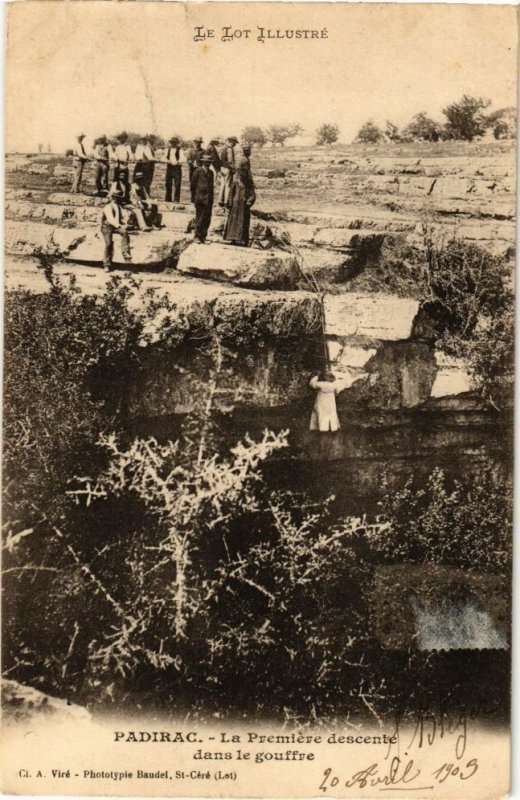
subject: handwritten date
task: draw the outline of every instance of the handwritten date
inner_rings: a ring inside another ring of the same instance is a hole
[[[419,790],[432,789],[450,779],[468,780],[474,776],[478,769],[478,760],[474,758],[470,759],[463,765],[445,763],[431,773],[421,770],[415,763],[413,759],[403,760],[396,756],[383,766],[376,762],[354,773],[346,780],[333,774],[331,768],[327,768],[323,774],[323,779],[319,787],[321,791],[325,792],[338,786],[349,788],[355,787],[363,789],[377,787],[382,791],[387,787],[412,785]]]

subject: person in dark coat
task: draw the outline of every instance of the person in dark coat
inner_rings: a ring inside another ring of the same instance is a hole
[[[249,235],[251,208],[256,199],[255,188],[252,176],[249,157],[251,149],[247,143],[243,148],[243,154],[238,160],[232,183],[230,197],[230,209],[227,219],[223,237],[225,241],[238,245],[249,246]]]
[[[221,167],[221,162],[219,153],[217,147],[219,143],[219,139],[211,139],[209,144],[205,151],[207,155],[211,156],[211,165],[214,171],[215,177],[219,174]]]
[[[198,137],[193,140],[193,146],[187,151],[186,160],[188,164],[190,188],[194,171],[201,165],[201,161],[204,154],[204,150],[202,147],[202,137]],[[194,203],[193,193],[191,199]]]
[[[201,159],[201,166],[195,168],[191,180],[190,185],[193,202],[196,210],[195,223],[195,231],[194,240],[200,243],[204,243],[206,239],[211,220],[214,195],[214,175],[213,171],[210,167],[212,162],[212,156],[204,154]]]

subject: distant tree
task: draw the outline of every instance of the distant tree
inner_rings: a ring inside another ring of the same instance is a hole
[[[296,124],[292,125],[272,125],[267,128],[265,132],[267,141],[271,142],[272,146],[279,144],[283,147],[287,138],[292,138],[302,132],[303,128],[300,124]]]
[[[391,122],[392,121],[387,120],[385,130],[385,136],[391,141],[400,141],[401,139],[398,126]]]
[[[43,144],[39,143],[38,146],[38,152],[41,154],[43,151]]]
[[[149,139],[152,146],[154,148],[160,149],[165,147],[165,140],[162,136],[155,134],[149,134]]]
[[[257,126],[247,126],[242,132],[242,139],[250,143],[251,144],[255,144],[261,147],[267,142],[267,138],[266,133],[261,127]]]
[[[517,132],[517,119],[515,107],[507,107],[494,112],[487,117],[487,127],[492,129],[495,139],[512,139],[516,138]]]
[[[355,141],[365,143],[379,143],[384,137],[383,132],[377,127],[373,121],[369,120],[359,130]]]
[[[448,121],[445,127],[444,132],[447,138],[471,141],[477,136],[484,134],[486,127],[486,117],[483,111],[491,105],[491,100],[486,100],[482,98],[463,95],[459,101],[450,105],[443,109],[443,113],[447,118]]]
[[[330,123],[324,123],[317,131],[317,135],[316,144],[321,145],[325,144],[330,145],[334,143],[338,140],[339,134],[339,128],[336,124]]]
[[[440,139],[442,130],[441,125],[431,118],[424,112],[417,113],[408,125],[403,131],[403,135],[407,138],[414,140],[431,141],[435,142]]]

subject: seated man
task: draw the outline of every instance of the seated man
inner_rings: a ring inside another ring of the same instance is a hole
[[[101,230],[105,243],[103,262],[104,270],[110,272],[113,260],[113,251],[114,247],[113,238],[114,233],[120,233],[123,258],[127,262],[131,262],[130,241],[128,231],[128,225],[125,218],[125,213],[122,207],[124,199],[124,193],[121,189],[115,188],[110,192],[109,198],[109,202],[104,206],[101,218]]]
[[[157,204],[153,203],[143,183],[144,175],[142,171],[136,171],[133,181],[130,188],[130,205],[136,216],[140,231],[150,231],[154,226],[157,230],[161,228],[161,216],[158,210]]]

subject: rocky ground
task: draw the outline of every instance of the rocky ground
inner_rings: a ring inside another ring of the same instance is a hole
[[[515,150],[512,142],[468,143],[455,142],[300,148],[266,148],[252,152],[252,165],[258,195],[252,226],[253,246],[247,250],[222,244],[223,215],[214,214],[208,245],[194,245],[186,230],[192,214],[185,175],[180,205],[163,203],[164,166],[157,166],[152,194],[159,201],[165,227],[160,231],[132,234],[132,263],[124,263],[116,236],[115,268],[140,274],[144,289],[155,287],[183,306],[193,303],[265,305],[266,301],[298,303],[313,290],[313,282],[334,284],[334,292],[326,301],[326,323],[329,351],[336,369],[348,381],[365,374],[382,342],[408,340],[419,307],[415,298],[390,296],[379,290],[377,275],[360,289],[353,277],[363,273],[366,277],[394,246],[419,242],[426,224],[447,238],[454,235],[474,242],[513,261],[515,240]],[[42,292],[46,286],[37,252],[60,254],[55,270],[60,275],[74,274],[83,290],[94,292],[101,290],[108,277],[100,270],[103,244],[99,229],[100,208],[104,201],[94,196],[93,166],[87,168],[83,195],[68,194],[73,169],[69,159],[58,155],[8,155],[6,161],[6,287],[23,286]],[[431,392],[434,397],[469,389],[468,377],[463,368],[438,354]],[[404,405],[416,404],[415,392],[403,389]]]

